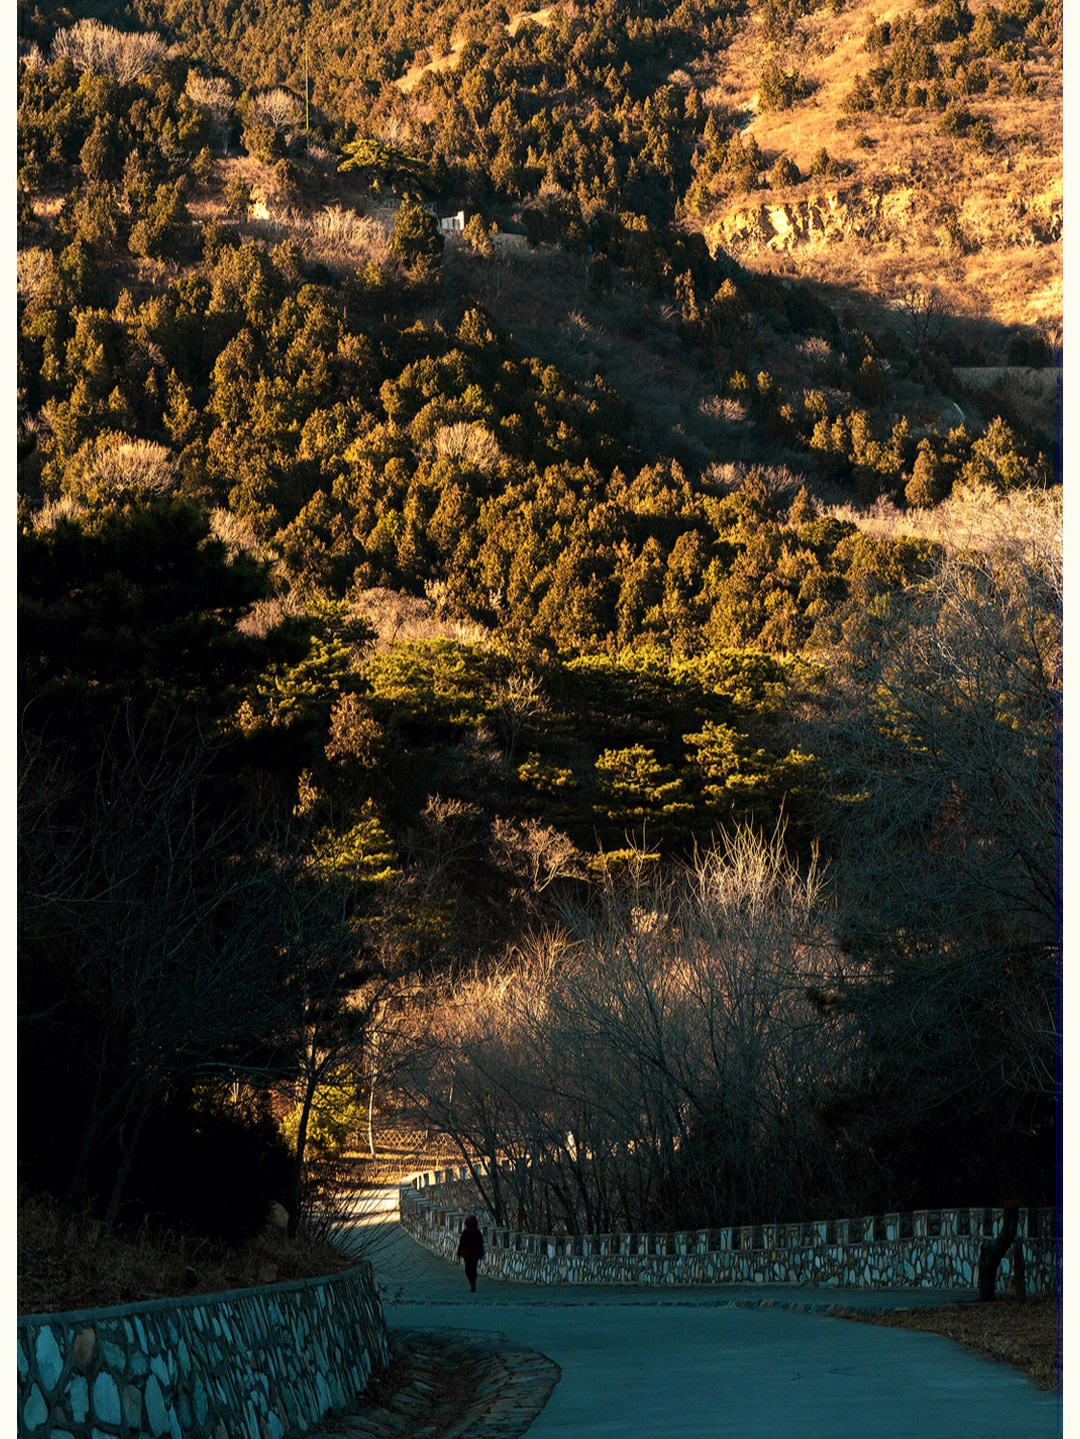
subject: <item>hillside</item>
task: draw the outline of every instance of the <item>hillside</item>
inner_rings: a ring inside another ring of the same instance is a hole
[[[935,288],[949,312],[1004,327],[1027,327],[1052,340],[1061,324],[1062,63],[1046,13],[1029,6],[974,6],[968,28],[930,23],[949,8],[906,3],[885,7],[850,0],[840,8],[798,6],[789,25],[776,21],[777,7],[757,7],[724,53],[722,66],[698,65],[692,75],[704,95],[738,117],[742,137],[757,143],[769,188],[701,209],[700,221],[712,244],[725,246],[753,267],[807,277],[844,291],[861,310],[895,305],[913,288]],[[779,180],[774,168],[783,158],[797,166],[801,179]]]
[[[21,1036],[36,1082],[20,1087],[25,1184],[111,1229],[154,1221],[242,1240],[269,1196],[310,1218],[342,1148],[381,1108],[489,1156],[520,1140],[554,1178],[514,1204],[564,1223],[648,1227],[886,1211],[1023,1192],[1052,1205],[1058,1176],[1061,838],[1060,10],[1046,0],[869,14],[860,2],[604,0],[532,11],[421,0],[391,13],[367,0],[137,0],[19,10],[18,366]],[[226,1176],[214,1215],[193,1179],[210,1167]]]

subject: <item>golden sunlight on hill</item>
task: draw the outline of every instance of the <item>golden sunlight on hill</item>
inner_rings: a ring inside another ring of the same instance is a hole
[[[929,10],[908,0],[881,10],[869,0],[849,0],[835,16],[825,6],[796,22],[790,36],[767,38],[764,6],[721,56],[712,57],[692,77],[709,102],[743,118],[743,142],[752,137],[761,151],[760,189],[728,195],[700,222],[711,247],[728,249],[748,267],[845,287],[870,300],[894,299],[915,286],[934,288],[952,313],[989,316],[1005,325],[1060,325],[1062,249],[1062,78],[1057,57],[1045,46],[1020,47],[1007,39],[985,56],[969,44],[963,69],[957,70],[957,45],[937,44],[930,68],[943,78],[943,95],[909,83],[902,99],[854,110],[850,99],[857,78],[881,74],[891,54],[887,46],[870,53],[867,38],[874,24],[927,16]],[[769,62],[797,81],[796,98],[785,108],[766,108],[762,101],[762,73]],[[784,156],[798,168],[799,180],[782,184],[771,169]],[[987,5],[971,3],[977,24]],[[834,164],[823,173],[821,151]]]

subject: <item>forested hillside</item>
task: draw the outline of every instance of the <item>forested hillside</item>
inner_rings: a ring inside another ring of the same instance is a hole
[[[406,1110],[482,1156],[521,1154],[552,1184],[530,1223],[727,1223],[942,1203],[1055,1202],[1060,1091],[1060,3],[948,1],[878,19],[853,0],[689,0],[512,7],[132,0],[130,4],[20,5],[18,227],[20,837],[23,1183],[122,1226],[149,1216],[241,1234],[276,1196],[299,1218],[320,1182],[311,1166]],[[190,1175],[208,1154],[235,1160],[234,1197],[209,1215]],[[975,236],[964,205],[995,190],[996,218]],[[901,175],[900,136],[923,146],[924,171]],[[1008,226],[1014,174],[1031,202]]]

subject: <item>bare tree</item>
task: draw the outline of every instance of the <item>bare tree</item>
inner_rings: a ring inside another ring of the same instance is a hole
[[[458,984],[443,1010],[440,1041],[414,1086],[431,1119],[455,1139],[495,1220],[546,1231],[555,1223],[572,1232],[675,1227],[767,1217],[798,1209],[815,1177],[813,1099],[842,1061],[842,1047],[832,1041],[840,1022],[820,1017],[806,997],[811,981],[832,962],[827,942],[829,914],[817,870],[800,873],[786,857],[780,835],[769,841],[743,832],[683,874],[661,877],[642,866],[626,883],[609,886],[598,902],[565,904],[559,928],[542,931],[517,951],[506,971]]]
[[[52,59],[69,58],[78,70],[90,73],[108,75],[123,85],[137,78],[167,56],[168,48],[160,36],[153,32],[123,32],[93,19],[83,19],[68,28],[57,32],[52,45]]]
[[[903,334],[915,351],[919,352],[929,345],[935,344],[941,337],[944,327],[945,317],[940,297],[933,288],[927,289],[913,285],[906,290],[895,306]]]
[[[538,895],[559,880],[585,878],[583,855],[567,836],[551,826],[542,825],[539,821],[528,819],[520,822],[496,817],[492,824],[492,853],[499,863],[524,880],[529,894]]]
[[[343,1073],[352,1073],[358,1084],[373,1042],[373,1035],[397,975],[365,941],[360,926],[350,912],[349,896],[309,865],[291,892],[287,928],[290,963],[282,988],[282,1005],[278,1017],[276,1050],[279,1075],[293,1083],[298,1115],[288,1221],[290,1236],[295,1236],[304,1217],[311,1217],[313,1203],[324,1196],[306,1169],[309,1124],[321,1090]]]
[[[231,87],[224,78],[217,76],[205,76],[193,69],[188,72],[185,89],[188,97],[205,115],[210,122],[215,140],[219,148],[226,151],[235,113],[235,103]]]
[[[304,110],[301,100],[283,87],[255,92],[248,101],[244,114],[245,125],[249,127],[261,124],[266,125],[279,132],[288,144],[303,126]]]
[[[839,872],[843,882],[845,960],[828,1003],[849,1009],[857,1019],[865,1076],[853,1123],[881,1135],[931,1123],[968,1136],[1004,1192],[1033,1182],[1031,1134],[1051,1135],[1061,1092],[1062,868],[1062,654],[1060,545],[1037,535],[983,552],[952,557],[923,589],[870,618],[853,642],[846,693],[818,728],[814,746],[831,760],[842,793]]]
[[[20,735],[20,957],[24,982],[21,1043],[27,1059],[52,1045],[80,1090],[72,1111],[82,1117],[67,1200],[71,1210],[87,1201],[93,1168],[105,1152],[115,1155],[105,1205],[106,1228],[115,1222],[140,1135],[154,1104],[171,1084],[220,1067],[225,1050],[239,1051],[270,1022],[280,969],[278,885],[256,861],[240,824],[213,814],[202,795],[207,756],[196,748],[181,752],[148,733],[118,726],[93,772],[77,773],[42,746]]]

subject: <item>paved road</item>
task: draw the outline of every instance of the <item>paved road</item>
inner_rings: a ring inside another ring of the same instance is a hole
[[[347,1244],[373,1262],[391,1331],[453,1332],[457,1337],[536,1350],[559,1366],[562,1377],[528,1432],[531,1439],[626,1439],[711,1439],[720,1434],[757,1439],[1045,1439],[1061,1432],[1061,1401],[1040,1391],[1018,1372],[969,1354],[942,1337],[852,1323],[792,1308],[733,1307],[748,1296],[745,1287],[698,1286],[667,1290],[596,1286],[536,1286],[480,1276],[477,1295],[469,1293],[462,1269],[437,1258],[414,1242],[395,1221],[395,1192],[387,1191],[346,1235]],[[839,1300],[854,1307],[910,1306],[916,1296],[908,1292],[887,1295],[755,1286],[753,1301],[825,1307]],[[956,1302],[957,1293],[919,1292],[924,1303]]]

